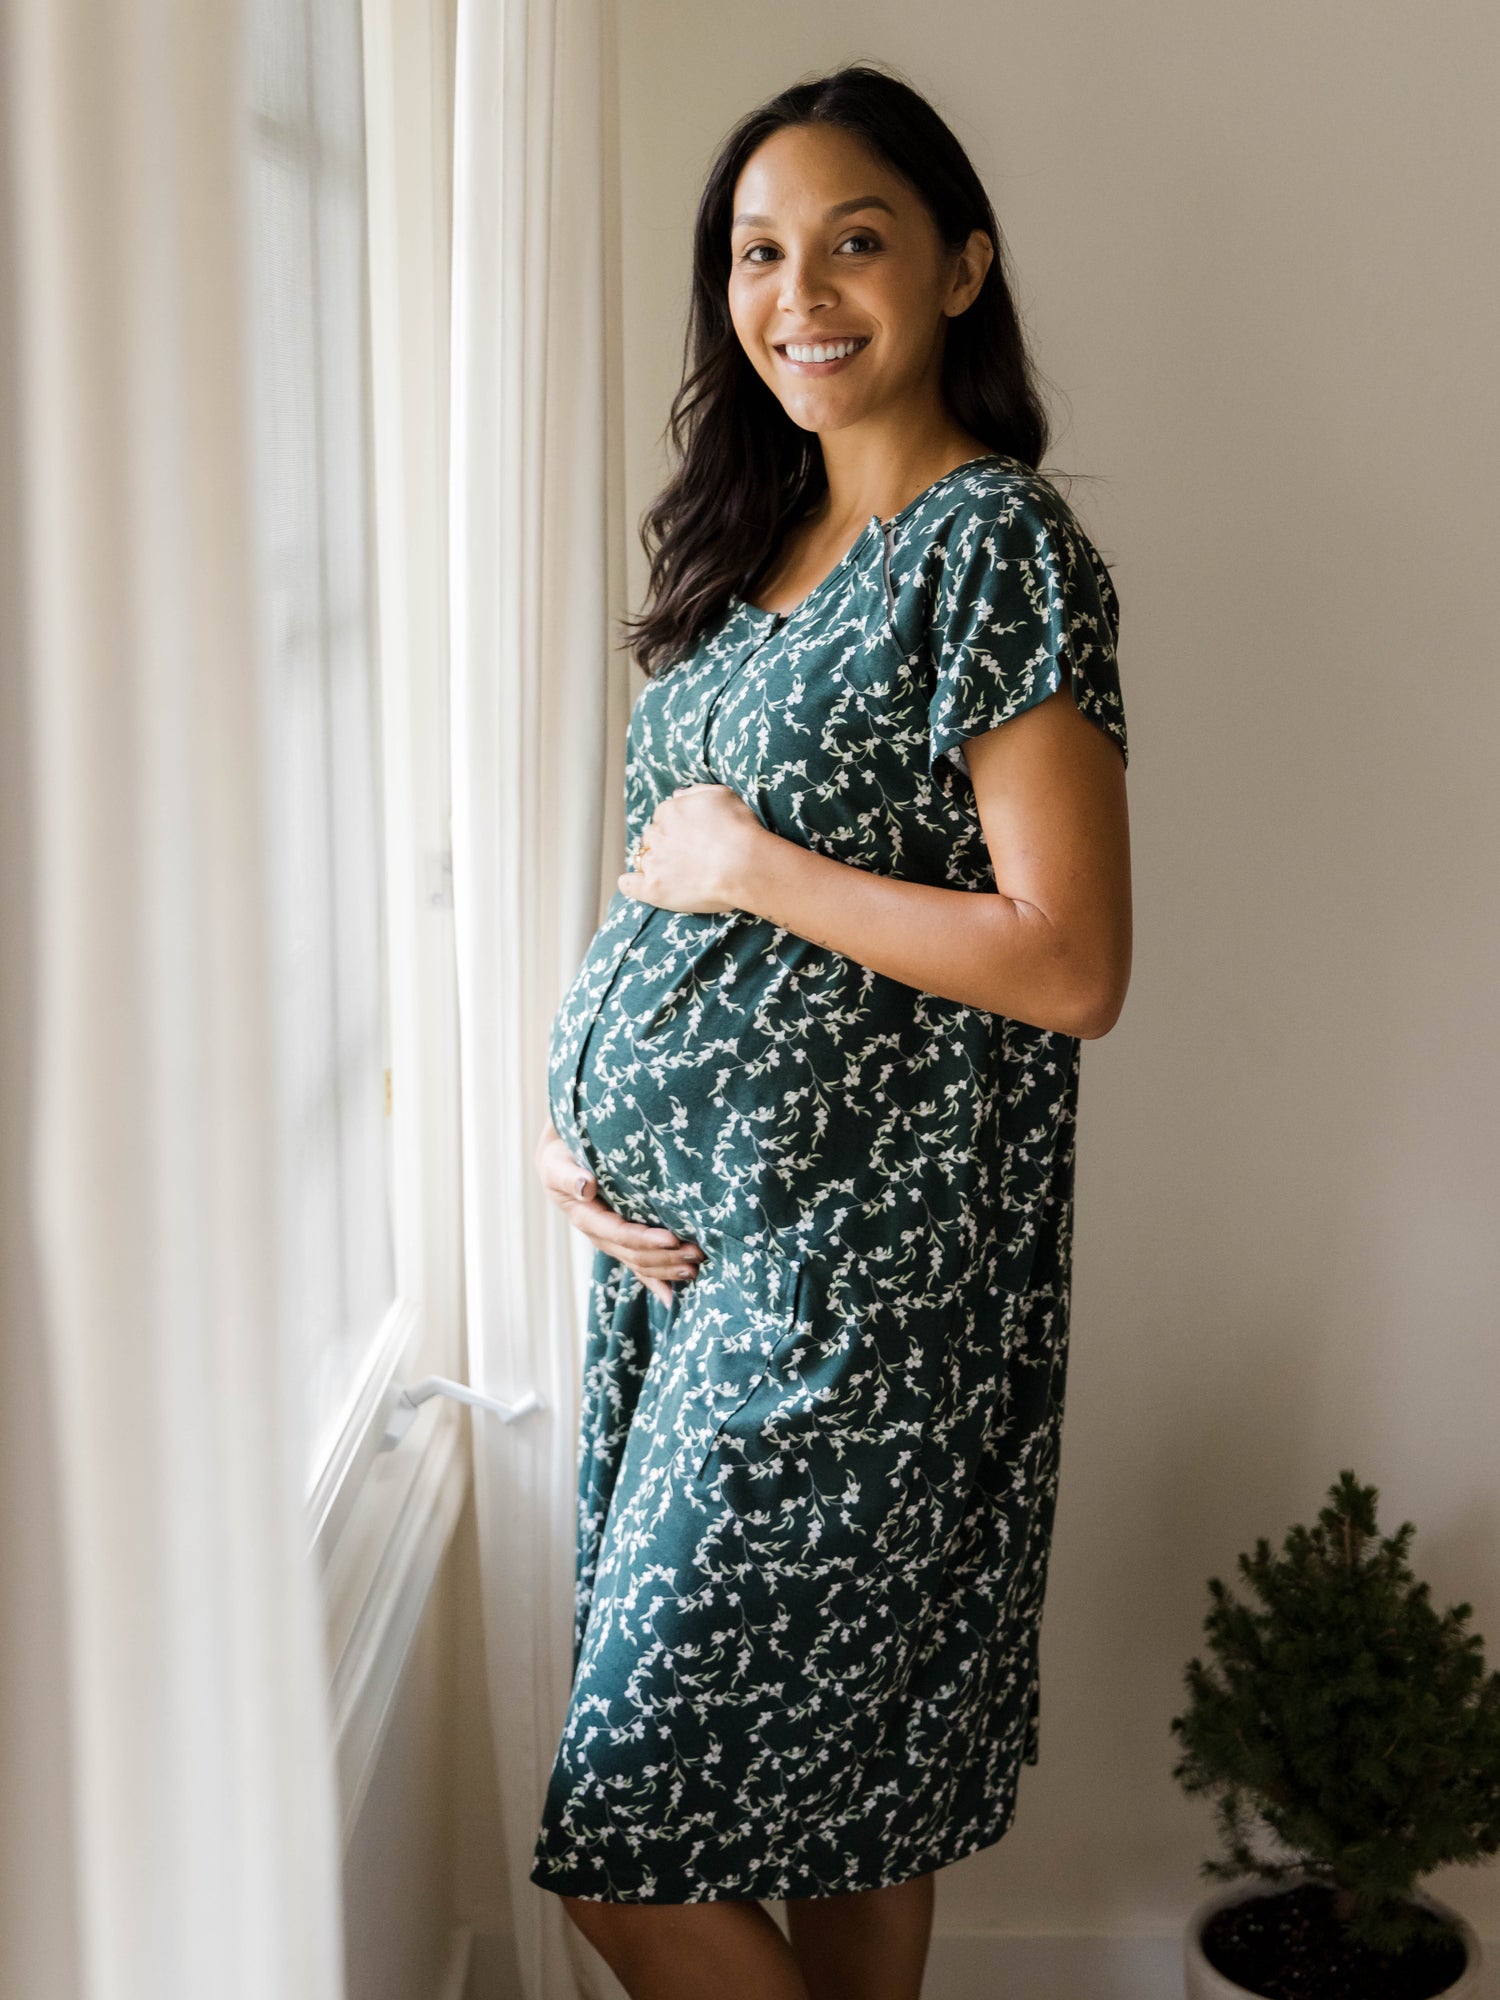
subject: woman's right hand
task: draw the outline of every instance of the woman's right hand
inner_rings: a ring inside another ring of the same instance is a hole
[[[699,1246],[667,1228],[631,1222],[607,1206],[598,1195],[593,1175],[575,1160],[549,1118],[538,1142],[534,1161],[545,1189],[569,1221],[596,1245],[631,1269],[661,1302],[670,1307],[673,1300],[671,1281],[695,1276],[704,1254]]]

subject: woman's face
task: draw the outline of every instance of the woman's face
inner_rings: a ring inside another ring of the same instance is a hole
[[[924,403],[937,393],[946,318],[971,303],[993,253],[983,232],[973,232],[964,253],[946,251],[922,199],[853,135],[833,126],[784,127],[762,143],[745,163],[734,188],[728,303],[735,331],[752,363],[795,423],[815,433],[838,430],[909,403]],[[832,344],[840,355],[819,360],[807,348]]]

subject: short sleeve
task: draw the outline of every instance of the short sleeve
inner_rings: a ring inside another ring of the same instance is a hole
[[[1062,497],[1040,477],[1009,481],[970,496],[949,525],[932,594],[929,645],[936,679],[929,703],[929,767],[935,775],[944,757],[968,774],[961,745],[1036,705],[1060,688],[1067,671],[1079,711],[1117,742],[1128,764],[1128,747],[1117,660],[1118,600],[1108,569]]]

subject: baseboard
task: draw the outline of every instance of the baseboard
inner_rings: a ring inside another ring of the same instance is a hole
[[[1008,1936],[990,1932],[946,1933],[934,1932],[923,1988],[924,2000],[1063,2000],[1183,2000],[1182,1937]],[[461,1988],[462,2000],[516,2000],[513,1947],[508,1936],[479,1931],[464,1945],[469,1981]]]
[[[1184,2000],[1182,1934],[1113,1937],[1096,1935],[1016,1935],[985,1931],[949,1932],[934,1931],[923,1987],[923,2000],[1083,2000]],[[482,1932],[474,1933],[467,1986],[462,1989],[462,2000],[518,2000],[514,1982],[514,1956],[509,1939]],[[1500,2000],[1500,1943],[1484,1940],[1486,1983],[1481,1988],[1482,2000]]]
[[[1015,1935],[992,1932],[946,1932],[934,1930],[923,1986],[924,2000],[1038,2000],[1183,2000],[1183,1941],[1180,1934],[1118,1937],[1091,1935]]]

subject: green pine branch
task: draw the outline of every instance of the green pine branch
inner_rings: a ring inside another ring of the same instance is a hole
[[[1275,1882],[1300,1873],[1328,1883],[1350,1935],[1378,1949],[1397,1951],[1431,1926],[1410,1899],[1419,1877],[1441,1866],[1477,1864],[1500,1848],[1500,1673],[1486,1674],[1481,1637],[1464,1629],[1473,1607],[1464,1602],[1439,1615],[1406,1562],[1414,1524],[1382,1540],[1377,1525],[1378,1491],[1345,1470],[1312,1528],[1292,1527],[1278,1556],[1263,1536],[1237,1566],[1259,1603],[1238,1600],[1218,1578],[1210,1578],[1205,1634],[1214,1665],[1194,1657],[1184,1670],[1189,1706],[1170,1722],[1185,1751],[1171,1772],[1188,1793],[1214,1796],[1223,1857],[1204,1861],[1200,1873],[1223,1880],[1252,1875]],[[1281,1844],[1283,1855],[1263,1860],[1253,1842],[1263,1828]]]

